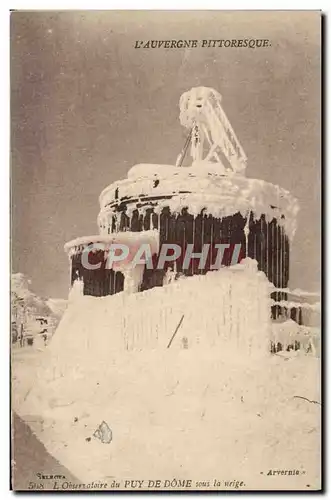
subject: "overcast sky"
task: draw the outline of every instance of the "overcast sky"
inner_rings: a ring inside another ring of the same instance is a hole
[[[298,198],[301,208],[298,218],[298,230],[292,245],[290,286],[318,290],[320,279],[320,21],[319,13],[221,12],[106,12],[16,12],[11,15],[12,157],[12,264],[14,272],[24,272],[32,281],[32,289],[40,295],[67,298],[69,283],[69,265],[63,246],[65,242],[78,236],[97,233],[98,196],[105,186],[117,179],[124,178],[129,168],[136,163],[158,163],[173,164],[183,145],[187,131],[180,126],[178,102],[181,93],[195,86],[210,86],[222,93],[224,109],[248,157],[247,176],[267,180],[288,189]],[[272,46],[259,49],[219,48],[135,50],[135,40],[244,38],[269,38]]]

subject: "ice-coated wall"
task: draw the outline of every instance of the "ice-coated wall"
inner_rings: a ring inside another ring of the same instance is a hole
[[[126,351],[152,349],[218,349],[221,355],[241,353],[246,356],[267,355],[270,341],[270,285],[264,274],[256,270],[256,262],[246,258],[241,264],[201,276],[180,279],[164,286],[138,293],[129,293],[123,292],[109,297],[97,298],[74,294],[67,310],[48,350],[49,376],[62,376],[69,370],[75,372],[94,360],[101,366],[105,363],[111,354]]]
[[[221,166],[217,164],[203,162],[193,167],[176,167],[169,165],[140,164],[131,168],[126,179],[117,181],[105,188],[99,197],[100,209],[98,220],[99,229],[101,234],[119,231],[123,212],[130,220],[137,208],[141,217],[152,208],[155,215],[159,215],[164,208],[168,207],[172,213],[180,213],[184,207],[194,216],[199,215],[203,210],[205,214],[221,219],[239,213],[244,217],[249,213],[253,213],[256,220],[264,216],[267,223],[275,218],[278,224],[283,226],[288,237],[292,238],[296,229],[296,216],[299,209],[297,201],[288,191],[278,186],[262,180],[248,178],[242,175],[225,175]]]

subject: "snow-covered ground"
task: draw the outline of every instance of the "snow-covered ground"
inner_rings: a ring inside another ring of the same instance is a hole
[[[35,420],[35,415],[40,415],[43,425],[35,430],[47,449],[76,476],[83,481],[121,479],[191,479],[195,481],[230,480],[236,479],[244,481],[247,488],[302,488],[319,486],[319,431],[320,425],[319,360],[312,356],[297,355],[293,357],[272,355],[263,362],[255,363],[246,358],[237,359],[224,358],[214,351],[179,350],[109,353],[108,363],[102,365],[95,359],[76,376],[55,378],[52,382],[39,380],[23,403],[16,408],[19,414],[27,419]],[[92,435],[103,420],[112,429],[113,441],[106,445]],[[299,469],[299,476],[267,476],[269,469]]]
[[[195,277],[136,294],[123,293],[102,298],[96,298],[72,294],[71,301],[49,346],[33,356],[25,355],[13,354],[14,408],[32,427],[49,452],[83,482],[117,480],[123,488],[124,480],[192,480],[192,488],[199,482],[208,483],[210,488],[219,480],[218,489],[227,489],[225,481],[243,481],[242,489],[318,489],[320,473],[320,364],[318,356],[304,355],[301,351],[272,355],[259,347],[264,344],[262,327],[266,329],[264,338],[268,339],[270,325],[260,309],[269,305],[263,295],[263,277],[256,272],[256,284],[249,266],[246,270],[228,269],[202,277]],[[237,311],[229,298],[236,286],[238,294],[245,271],[251,273],[249,285],[253,289],[242,294],[248,298]],[[104,421],[112,432],[112,441],[106,444],[93,435]],[[206,282],[210,315],[198,308],[202,279]],[[270,470],[294,470],[300,471],[297,475],[267,475]],[[259,303],[254,302],[254,286],[259,287]],[[183,315],[183,320],[171,345],[167,347]]]
[[[200,482],[218,489],[226,489],[225,481],[242,481],[244,489],[266,488],[307,489],[319,487],[319,431],[320,427],[319,358],[299,351],[275,355],[268,353],[272,331],[270,315],[270,284],[251,259],[245,259],[242,263],[202,276],[181,279],[140,293],[121,293],[101,298],[83,296],[80,282],[76,281],[70,295],[69,305],[49,346],[35,354],[13,351],[14,408],[32,427],[49,452],[83,482],[98,481],[110,483],[116,479],[122,488],[125,480],[160,480],[165,481],[192,480],[192,488]],[[112,434],[111,442],[103,443],[95,433],[102,423]],[[270,470],[298,470],[296,475],[267,475]]]
[[[13,409],[15,410],[20,407],[20,406],[31,390],[36,379],[36,374],[41,362],[42,362],[44,349],[37,349],[30,346],[21,347],[18,345],[12,345],[11,362],[11,392]]]

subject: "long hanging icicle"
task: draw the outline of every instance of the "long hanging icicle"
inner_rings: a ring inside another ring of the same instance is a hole
[[[246,221],[246,223],[244,229],[245,239],[246,251],[245,253],[247,258],[248,256],[248,239],[250,231],[249,226],[250,212],[247,212]]]
[[[256,226],[257,224],[255,219],[254,224],[254,241],[253,239],[254,243],[254,252],[253,256],[256,261],[257,259],[257,237]]]
[[[266,275],[270,280],[269,275],[269,223],[266,219]]]
[[[273,249],[272,256],[273,261],[272,266],[272,281],[274,285],[277,281],[277,227],[275,222],[272,227],[272,251]]]
[[[279,239],[279,231],[278,220],[275,224],[275,230],[274,228],[275,234],[275,243],[274,243],[276,259],[275,264],[275,286],[279,287],[279,270],[280,266],[279,257],[280,244]]]
[[[272,270],[273,268],[272,282],[274,286],[278,286],[278,247],[279,247],[278,240],[278,223],[277,219],[274,219],[273,227],[272,232],[272,263],[273,261]],[[277,305],[274,309],[274,319],[278,319],[278,308]],[[276,292],[275,297],[279,296]]]
[[[280,288],[284,288],[284,284],[283,275],[284,277],[283,268],[283,257],[284,245],[283,247],[284,239],[284,230],[283,225],[280,226],[281,244],[280,263],[280,284],[279,282]],[[282,318],[284,314],[284,310],[282,306],[280,309],[280,314]],[[282,299],[284,298],[282,293]]]

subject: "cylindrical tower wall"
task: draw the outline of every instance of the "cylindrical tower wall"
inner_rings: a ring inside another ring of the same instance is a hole
[[[296,202],[287,191],[264,181],[249,179],[242,176],[226,176],[219,173],[216,167],[200,168],[186,167],[180,168],[158,165],[140,165],[133,167],[125,180],[116,182],[104,190],[100,196],[100,212],[98,218],[100,237],[127,233],[141,233],[152,229],[157,230],[159,237],[159,249],[165,243],[175,243],[182,248],[181,256],[174,262],[165,263],[164,269],[144,269],[139,289],[144,290],[165,284],[167,270],[171,268],[175,276],[182,275],[190,276],[207,272],[209,265],[200,270],[195,259],[188,269],[183,269],[183,255],[188,244],[193,244],[194,252],[201,252],[203,244],[210,244],[211,249],[218,243],[234,245],[241,244],[241,258],[249,257],[257,261],[259,270],[264,272],[270,281],[278,288],[287,288],[289,279],[289,263],[290,239],[295,229]],[[81,253],[84,247],[77,247],[72,254],[72,284],[78,277],[84,281],[84,294],[97,296],[110,295],[123,290],[125,278],[121,272],[106,269],[103,251],[95,253],[92,259],[99,259],[102,267],[95,271],[85,269],[81,262]],[[231,255],[226,253],[222,265],[231,265]],[[279,300],[286,298],[283,292],[275,292],[274,297]],[[274,308],[273,315],[277,316],[279,311]],[[212,251],[208,257],[210,262],[213,258]]]

